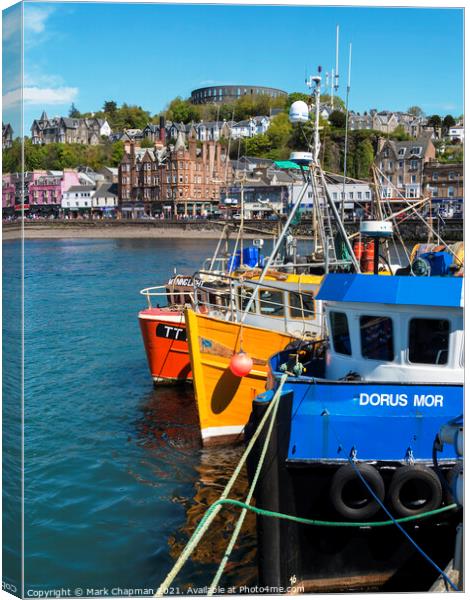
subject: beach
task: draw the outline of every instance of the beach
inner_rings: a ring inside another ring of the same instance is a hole
[[[209,223],[188,222],[170,223],[158,223],[115,222],[105,223],[94,221],[90,222],[84,221],[79,223],[67,222],[25,222],[23,228],[19,222],[9,223],[3,223],[2,232],[4,240],[19,239],[22,235],[23,230],[25,239],[59,239],[64,238],[79,239],[109,239],[113,238],[130,239],[218,239],[225,224],[213,222]],[[264,236],[270,236],[269,231],[264,231],[260,228],[258,232],[251,234],[245,231],[244,238],[249,239]],[[233,224],[231,238],[235,235],[239,224]]]

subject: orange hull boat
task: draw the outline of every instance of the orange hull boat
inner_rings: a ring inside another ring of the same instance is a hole
[[[166,308],[149,308],[139,312],[139,322],[149,367],[154,383],[169,384],[183,383],[192,379],[190,360],[187,341],[186,327],[184,313],[178,310],[170,310]]]

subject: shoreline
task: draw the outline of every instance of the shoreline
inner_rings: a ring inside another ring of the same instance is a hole
[[[97,226],[92,228],[80,227],[69,227],[37,226],[24,228],[24,240],[46,239],[144,239],[219,239],[222,229],[192,229],[158,228],[140,226],[130,227],[124,226],[103,227]],[[21,239],[21,227],[3,227],[2,234],[2,239],[6,241]],[[245,233],[244,239],[256,239],[264,234],[257,235]],[[271,237],[268,231],[263,236]],[[231,238],[237,237],[232,233]]]

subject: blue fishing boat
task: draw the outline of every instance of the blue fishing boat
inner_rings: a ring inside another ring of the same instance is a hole
[[[327,340],[293,346],[271,358],[267,391],[255,398],[247,434],[255,430],[272,402],[279,400],[275,423],[255,493],[257,507],[269,512],[257,518],[260,585],[286,588],[295,584],[305,591],[346,590],[358,587],[407,591],[417,590],[425,578],[414,578],[417,569],[435,579],[437,566],[444,568],[452,555],[459,512],[454,506],[450,488],[457,456],[450,445],[438,452],[436,435],[445,423],[463,413],[463,277],[432,277],[337,274],[327,274],[316,297],[324,302]],[[249,470],[252,475],[265,440],[261,438],[256,444]],[[273,518],[273,513],[286,515],[290,518]]]

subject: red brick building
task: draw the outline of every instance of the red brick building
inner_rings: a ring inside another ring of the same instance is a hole
[[[132,143],[127,144],[126,151],[119,168],[119,196],[121,215],[129,217],[137,217],[143,214],[170,217],[205,215],[220,203],[220,189],[232,180],[232,167],[220,144],[213,141],[198,143],[194,138],[185,143],[184,136],[181,132],[175,145],[166,147],[158,141],[153,148],[141,148]]]

